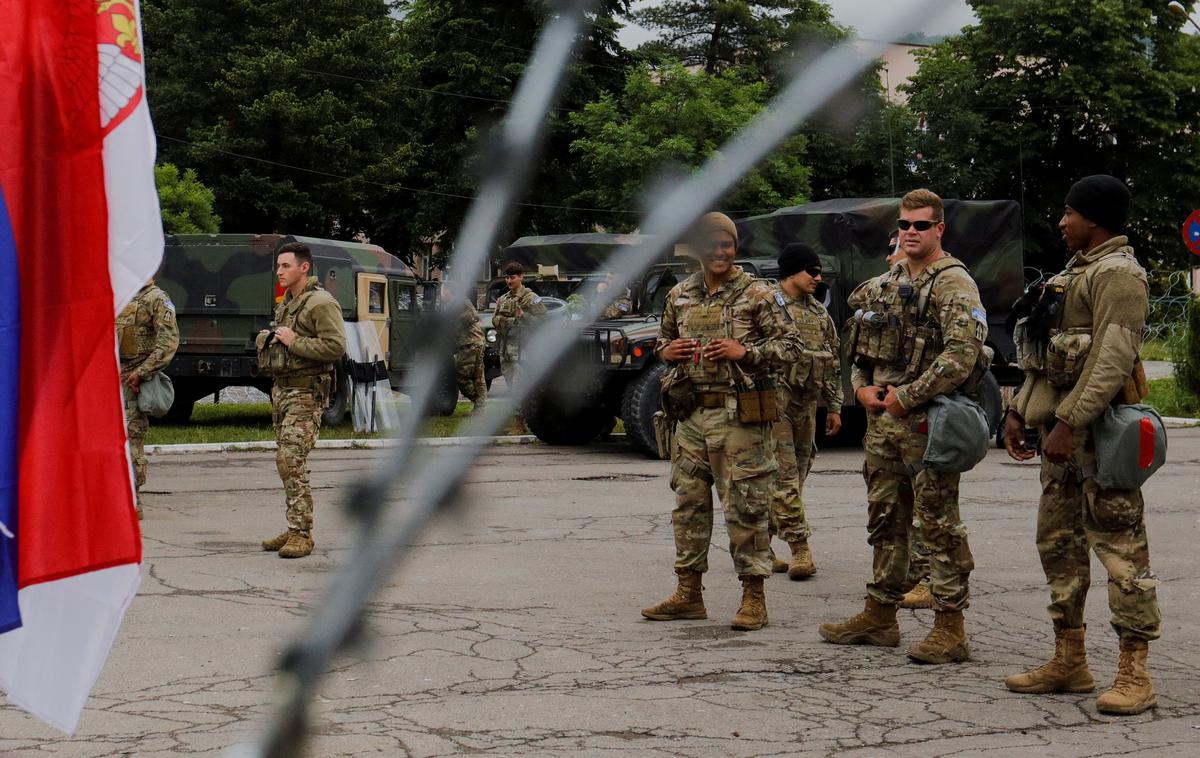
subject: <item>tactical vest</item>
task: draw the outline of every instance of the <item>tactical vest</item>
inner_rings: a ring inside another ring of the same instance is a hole
[[[497,301],[496,316],[510,318],[510,323],[499,335],[502,349],[510,343],[520,344],[522,327],[516,312],[521,309],[519,296],[508,292],[501,296]],[[522,293],[526,290],[522,289]]]
[[[798,361],[791,365],[785,378],[789,387],[801,392],[808,387],[818,387],[837,370],[837,357],[826,348],[825,322],[829,319],[822,308],[813,308],[811,296],[807,296],[801,302],[803,313],[800,317],[793,317],[793,322],[806,348]],[[782,305],[783,295],[777,291],[777,301]]]
[[[954,268],[967,269],[962,263],[955,263],[936,270],[919,292],[910,282],[901,283],[891,279],[870,282],[865,292],[866,302],[852,317],[849,350],[858,366],[863,368],[884,367],[903,372],[905,382],[912,381],[931,366],[944,347],[940,323],[928,315],[934,284],[941,273]]]
[[[119,357],[123,366],[139,363],[151,354],[155,347],[156,334],[154,326],[152,308],[154,288],[139,294],[122,310],[117,319],[116,325],[119,331]]]
[[[1016,322],[1013,333],[1019,368],[1043,374],[1051,385],[1058,388],[1072,387],[1077,382],[1089,353],[1092,341],[1092,327],[1061,328],[1065,308],[1066,296],[1072,284],[1083,276],[1083,272],[1068,270],[1058,274],[1046,282],[1035,314],[1023,317]],[[1034,338],[1031,333],[1042,332],[1030,319],[1049,318],[1053,322],[1046,331],[1047,337],[1045,341]]]
[[[677,320],[680,338],[699,340],[702,347],[715,339],[732,338],[744,344],[753,329],[753,325],[748,319],[736,317],[730,307],[755,281],[748,275],[744,284],[731,289],[722,296],[703,299],[697,302],[690,299],[682,308]],[[713,387],[732,388],[733,378],[729,361],[708,361],[698,350],[693,359],[684,364],[686,374],[697,390],[705,390]]]
[[[258,359],[260,369],[268,375],[276,378],[314,376],[330,373],[333,369],[333,365],[294,354],[278,340],[271,338],[270,344],[260,351]],[[300,296],[288,301],[281,301],[276,307],[274,323],[275,328],[287,326],[296,332],[297,336],[306,337],[318,336],[298,327],[299,318],[311,300],[320,290],[314,288],[305,291]]]

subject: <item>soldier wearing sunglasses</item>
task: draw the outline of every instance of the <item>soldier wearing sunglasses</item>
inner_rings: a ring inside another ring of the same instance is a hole
[[[817,409],[822,403],[826,408],[825,434],[833,437],[840,429],[843,398],[837,330],[825,307],[813,296],[821,281],[822,263],[816,252],[804,243],[791,243],[784,247],[779,258],[779,286],[774,295],[779,305],[785,308],[803,341],[805,350],[800,360],[790,364],[781,381],[788,400],[782,405],[783,415],[773,426],[778,466],[771,505],[771,532],[788,544],[791,551],[791,562],[776,561],[773,570],[786,573],[793,581],[811,577],[816,571],[809,543],[810,530],[805,516],[802,495],[804,482],[811,468],[814,453]]]
[[[911,523],[918,523],[930,556],[930,587],[936,613],[934,628],[923,641],[908,647],[908,657],[923,664],[968,661],[970,654],[962,616],[969,601],[968,579],[974,563],[958,508],[959,475],[924,467],[923,459],[928,440],[926,408],[935,396],[954,393],[970,379],[979,362],[988,326],[976,285],[964,265],[941,248],[945,214],[939,196],[923,188],[908,193],[900,202],[899,240],[906,256],[883,274],[862,284],[850,297],[850,307],[857,309],[852,327],[852,384],[858,401],[868,412],[868,428],[864,441],[868,510],[868,539],[874,552],[872,581],[868,582],[865,610],[842,623],[822,624],[820,636],[837,644],[899,645],[900,633],[895,614],[906,590],[910,554],[908,533]]]

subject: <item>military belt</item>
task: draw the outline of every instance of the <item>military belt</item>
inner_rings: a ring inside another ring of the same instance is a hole
[[[1071,481],[1081,484],[1084,480],[1095,478],[1097,472],[1095,465],[1089,465],[1081,467],[1052,463],[1047,463],[1047,472],[1051,479],[1064,483]]]
[[[724,393],[714,392],[701,392],[696,394],[697,406],[705,408],[725,408],[728,395]]]
[[[274,386],[282,389],[289,388],[297,388],[314,389],[325,374],[321,375],[292,376],[278,377],[274,377]]]

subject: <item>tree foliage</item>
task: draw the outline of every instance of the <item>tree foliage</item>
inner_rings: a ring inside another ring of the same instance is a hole
[[[167,163],[155,166],[155,180],[164,230],[168,234],[214,233],[219,231],[220,219],[213,210],[214,192],[200,182],[194,169],[188,169],[181,173],[175,165]]]
[[[394,42],[395,24],[385,0],[327,0],[321,3],[295,3],[276,0],[146,0],[145,17],[149,100],[164,159],[194,169],[215,191],[217,208],[230,230],[290,232],[342,237],[376,233],[374,202],[382,187],[403,181],[413,160],[408,141],[391,126],[403,90]]]
[[[570,145],[583,173],[582,188],[571,198],[571,202],[630,212],[639,208],[646,182],[668,167],[687,172],[698,167],[727,140],[762,110],[770,87],[762,81],[746,81],[732,70],[716,76],[689,72],[677,63],[655,72],[643,67],[632,69],[620,94],[606,94],[569,118],[583,135]],[[805,139],[793,136],[727,194],[719,206],[738,212],[763,212],[806,201],[808,194],[808,170],[803,162]],[[628,229],[638,222],[638,215],[614,213],[604,221],[613,228]]]
[[[932,47],[921,56],[919,73],[909,88],[911,107],[922,116],[924,129],[917,134],[914,161],[918,179],[950,197],[1019,199],[1024,207],[1027,261],[1044,268],[1057,268],[1064,260],[1057,224],[1069,185],[1084,175],[1108,172],[1127,182],[1135,199],[1129,234],[1138,253],[1155,264],[1176,267],[1186,258],[1177,231],[1200,194],[1200,93],[1200,41],[1180,32],[1180,21],[1154,0],[970,0],[980,22]]]

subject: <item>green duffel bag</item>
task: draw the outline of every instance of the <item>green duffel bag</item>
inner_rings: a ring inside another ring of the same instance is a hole
[[[158,418],[164,416],[172,406],[175,396],[173,384],[168,376],[160,371],[155,373],[140,383],[137,401],[139,410],[153,417]]]
[[[1091,424],[1096,454],[1096,472],[1084,471],[1084,478],[1093,478],[1101,489],[1133,490],[1140,488],[1145,481],[1166,462],[1167,434],[1161,416],[1151,406],[1143,404],[1111,406]]]
[[[992,438],[986,414],[980,405],[964,395],[956,393],[951,395],[938,395],[929,403],[927,414],[927,445],[921,467],[947,473],[961,473],[971,470],[986,457]]]

